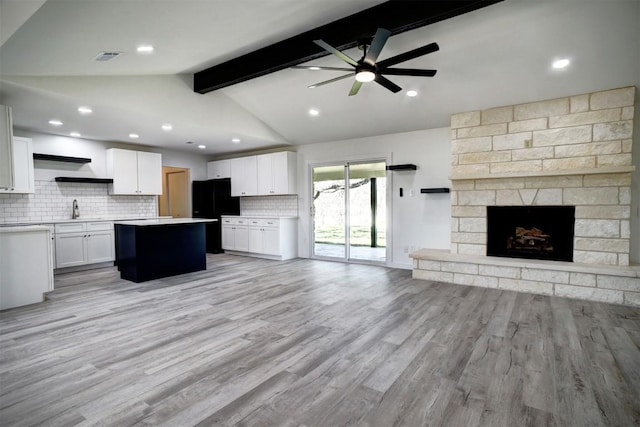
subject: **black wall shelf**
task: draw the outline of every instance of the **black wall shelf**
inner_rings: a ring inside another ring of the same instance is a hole
[[[55,177],[55,182],[84,183],[106,184],[113,183],[113,179],[109,178],[94,178],[72,177]]]
[[[450,188],[422,188],[420,191],[421,193],[426,194],[448,193],[450,193]]]
[[[417,170],[417,166],[414,164],[401,164],[399,165],[389,165],[385,168],[390,171],[402,171],[413,170]]]
[[[85,158],[65,156],[45,154],[37,153],[33,153],[33,160],[42,160],[62,162],[82,164],[91,163],[91,158]]]

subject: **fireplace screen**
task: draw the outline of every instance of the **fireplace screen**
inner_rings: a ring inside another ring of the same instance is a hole
[[[575,215],[575,206],[539,206],[531,207],[509,206],[493,206],[487,208],[487,255],[494,256],[565,261],[573,261],[573,246]]]

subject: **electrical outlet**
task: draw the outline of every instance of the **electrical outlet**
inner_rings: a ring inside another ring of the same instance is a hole
[[[409,252],[409,248],[408,246],[404,246],[403,251],[404,249],[404,253],[408,253]]]
[[[528,139],[524,140],[525,149],[526,148],[530,148],[532,147],[532,143],[531,139]]]

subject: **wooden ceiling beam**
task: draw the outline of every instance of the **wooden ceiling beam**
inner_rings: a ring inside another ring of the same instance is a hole
[[[195,73],[194,78],[194,91],[203,94],[328,55],[326,51],[314,44],[312,40],[321,39],[340,50],[356,47],[359,40],[371,38],[379,26],[388,29],[394,35],[457,16],[504,0],[450,0],[446,1],[430,0],[391,0],[268,46]]]

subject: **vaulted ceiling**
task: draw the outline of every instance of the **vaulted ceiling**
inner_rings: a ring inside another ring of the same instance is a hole
[[[382,0],[172,0],[158,1],[0,0],[0,103],[13,107],[15,126],[27,130],[64,135],[76,130],[89,139],[135,143],[213,155],[283,145],[332,141],[447,126],[452,113],[630,85],[640,85],[640,3],[636,0],[599,1],[507,0],[462,15],[391,36],[379,59],[384,59],[435,41],[440,45],[440,51],[403,63],[403,67],[438,69],[434,78],[392,77],[404,90],[395,94],[376,84],[365,84],[357,96],[347,97],[352,81],[347,79],[311,90],[306,86],[341,75],[335,72],[285,69],[201,95],[192,91],[194,73],[382,3]],[[100,51],[117,51],[123,54],[109,62],[92,61]],[[307,63],[328,66],[343,66],[338,57],[328,56]],[[570,66],[562,70],[551,69],[552,60],[562,57],[571,59]],[[153,54],[136,54],[136,46],[149,43],[155,47]],[[91,106],[93,114],[78,115],[78,106]],[[355,48],[345,52],[358,59],[362,54]],[[174,130],[165,133],[159,126],[169,122]],[[56,128],[47,123],[54,118],[64,123]],[[408,89],[419,91],[416,97],[405,96]],[[140,134],[139,140],[130,140],[129,132]],[[312,107],[320,112],[316,117],[307,113]],[[208,146],[203,151],[195,148],[198,143]]]

